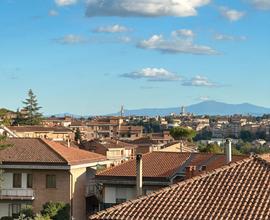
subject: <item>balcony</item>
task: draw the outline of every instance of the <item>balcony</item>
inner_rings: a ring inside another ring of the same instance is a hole
[[[19,199],[22,200],[34,200],[35,196],[34,195],[34,191],[31,189],[0,189],[0,200],[6,199],[11,200]]]

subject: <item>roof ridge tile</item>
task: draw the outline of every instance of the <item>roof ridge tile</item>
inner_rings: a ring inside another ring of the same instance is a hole
[[[66,161],[67,164],[68,162],[69,161],[65,158],[58,152],[49,144],[49,141],[41,138],[37,138],[42,142],[50,149],[59,156],[65,161]]]

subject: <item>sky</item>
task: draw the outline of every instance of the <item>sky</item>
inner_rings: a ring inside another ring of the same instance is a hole
[[[127,109],[170,107],[185,106],[207,100],[214,100],[229,103],[250,103],[266,107],[270,106],[270,0],[125,0],[0,0],[0,106],[14,110],[23,106],[22,101],[27,97],[27,91],[31,88],[36,94],[43,113],[47,115],[67,112],[82,115],[96,115],[117,112],[122,104]]]

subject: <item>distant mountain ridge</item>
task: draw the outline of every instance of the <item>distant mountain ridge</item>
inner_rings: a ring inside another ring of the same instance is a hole
[[[186,111],[193,114],[198,115],[232,115],[237,114],[248,115],[252,115],[257,116],[265,114],[270,114],[270,108],[262,107],[247,103],[239,104],[229,104],[221,102],[213,101],[206,101],[188,106],[186,106]],[[124,115],[127,116],[135,115],[142,116],[155,116],[159,115],[162,116],[169,115],[172,113],[180,114],[180,107],[173,107],[171,108],[149,108],[133,110],[125,110]],[[115,113],[117,114],[111,114],[114,115],[119,115],[119,113]]]
[[[222,115],[220,116],[238,114],[247,115],[260,116],[264,114],[270,114],[270,108],[262,107],[247,103],[237,104],[229,104],[221,102],[213,101],[205,101],[192,105],[186,106],[186,112],[192,113],[196,115]],[[125,109],[123,114],[126,116],[130,116],[134,115],[139,116],[159,116],[157,115],[164,116],[169,115],[172,113],[180,114],[180,105],[179,107],[163,108],[147,108],[131,110]],[[63,113],[59,114],[55,114],[56,117],[71,116],[75,118],[79,118],[82,117],[86,118],[90,116],[83,115],[85,116],[68,113]],[[116,116],[120,115],[120,112],[116,112],[118,113],[107,114],[104,116]]]

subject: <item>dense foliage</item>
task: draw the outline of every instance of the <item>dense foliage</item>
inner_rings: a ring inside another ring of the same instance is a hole
[[[42,216],[44,216],[48,217],[53,220],[69,220],[70,218],[69,211],[70,213],[70,206],[71,205],[60,202],[49,202],[43,205],[43,209],[41,212]]]
[[[176,140],[187,140],[192,141],[192,140],[196,135],[196,131],[193,130],[193,129],[182,127],[175,127],[170,130],[170,135]]]
[[[266,146],[261,146],[257,147],[248,142],[240,142],[237,144],[233,144],[232,147],[232,154],[235,155],[248,155],[252,153],[259,154],[270,153],[270,148]],[[198,147],[199,152],[214,153],[224,153],[224,146],[220,146],[216,144],[210,143],[212,144],[199,144]]]

